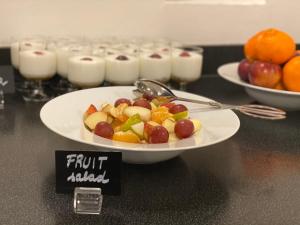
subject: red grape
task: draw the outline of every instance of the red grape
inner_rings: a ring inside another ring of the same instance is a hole
[[[238,69],[238,73],[241,80],[248,82],[249,81],[249,77],[248,79],[251,64],[249,60],[245,59],[243,59],[239,64]]]
[[[133,104],[133,106],[137,106],[146,108],[150,110],[152,109],[151,104],[145,99],[140,99],[136,100]]]
[[[153,100],[155,98],[153,97],[155,96],[151,95],[144,93],[143,96],[143,98],[149,101]]]
[[[131,101],[129,99],[123,98],[121,98],[117,100],[114,105],[116,107],[121,104],[124,103],[128,104],[128,106],[131,106]]]
[[[163,106],[166,107],[170,110],[174,105],[175,107],[175,103],[169,102],[165,103],[164,103],[159,106]]]
[[[166,128],[162,126],[156,126],[154,127],[153,127],[149,136],[149,143],[155,144],[160,143],[167,143],[169,138],[169,134]]]
[[[96,135],[106,138],[111,139],[114,133],[114,131],[112,127],[109,123],[105,122],[99,122],[96,126],[94,132]]]
[[[174,114],[178,113],[189,110],[187,108],[187,107],[181,104],[176,104],[178,105],[175,105],[172,107],[171,108],[169,111],[170,111],[170,113]]]
[[[194,128],[193,122],[187,119],[184,119],[177,121],[175,125],[175,129],[174,130],[177,137],[181,139],[189,137],[193,134]]]

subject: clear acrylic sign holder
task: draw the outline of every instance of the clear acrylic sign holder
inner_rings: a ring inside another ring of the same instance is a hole
[[[101,188],[96,188],[80,187],[76,187],[74,190],[74,213],[79,214],[100,215],[102,207],[102,205],[103,197],[101,192]]]

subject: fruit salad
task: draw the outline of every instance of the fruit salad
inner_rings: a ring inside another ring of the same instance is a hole
[[[102,104],[99,108],[92,104],[88,108],[84,113],[83,120],[85,127],[98,136],[116,141],[132,143],[149,143],[151,144],[166,143],[190,137],[201,129],[201,124],[199,120],[189,118],[189,113],[187,107],[182,104],[177,104],[170,102],[163,98],[153,98],[144,95],[143,97],[133,100],[122,98],[116,100],[113,104],[107,103]]]

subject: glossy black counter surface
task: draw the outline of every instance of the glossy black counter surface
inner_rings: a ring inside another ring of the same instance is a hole
[[[41,122],[39,118],[39,111],[42,104],[25,103],[18,94],[6,96],[7,105],[5,110],[0,112],[0,178],[0,224],[10,225],[14,224],[71,224],[75,225],[84,224],[199,224],[219,225],[279,224],[300,224],[300,128],[300,117],[299,112],[288,113],[288,119],[281,121],[267,121],[254,119],[238,114],[241,121],[241,128],[235,136],[225,142],[206,148],[188,151],[175,159],[165,162],[147,166],[122,164],[122,196],[104,196],[102,216],[83,216],[75,215],[72,210],[72,195],[55,195],[54,154],[55,149],[63,149],[86,150],[95,148],[65,139],[48,130]],[[188,91],[207,96],[228,103],[248,103],[252,101],[245,93],[242,88],[229,83],[215,76],[203,76],[199,82],[189,85]]]

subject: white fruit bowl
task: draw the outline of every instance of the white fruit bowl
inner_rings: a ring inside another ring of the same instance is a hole
[[[230,63],[220,66],[217,71],[219,75],[226,80],[241,86],[245,87],[245,91],[253,98],[259,102],[267,105],[277,107],[283,109],[287,111],[293,111],[300,110],[300,92],[295,92],[266,88],[258,86],[253,85],[241,80],[238,74],[238,68],[239,62],[234,62]]]
[[[85,128],[82,118],[85,111],[91,103],[99,107],[103,103],[114,103],[117,99],[125,97],[131,99],[135,98],[132,91],[135,87],[103,87],[72,92],[58,97],[45,104],[41,110],[40,115],[41,120],[49,129],[58,134],[69,139],[79,142],[95,146],[95,150],[108,151],[121,151],[124,162],[136,164],[146,164],[158,162],[170,159],[177,156],[187,149],[197,149],[221,142],[231,137],[238,131],[240,124],[239,120],[235,113],[230,110],[215,111],[196,113],[190,113],[190,117],[200,120],[202,124],[202,129],[191,137],[174,142],[163,144],[132,144],[121,142],[113,141],[95,135]],[[209,99],[196,95],[183,92],[175,91],[178,96],[203,100],[209,100]],[[190,109],[196,107],[196,104],[184,103]]]

